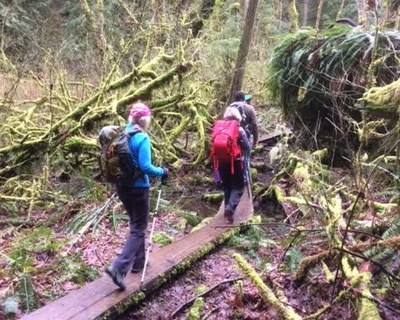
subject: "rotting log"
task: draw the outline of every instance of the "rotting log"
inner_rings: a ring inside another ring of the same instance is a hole
[[[289,320],[300,320],[303,318],[296,313],[294,309],[290,306],[285,305],[282,301],[279,300],[271,289],[263,282],[261,278],[257,273],[251,266],[242,256],[238,254],[234,254],[233,256],[239,266],[244,272],[251,281],[255,284],[258,289],[260,294],[266,303],[270,305],[278,312],[282,319]]]
[[[362,291],[365,296],[361,296],[358,302],[359,320],[381,320],[376,304],[371,300],[366,297],[373,297],[369,287],[372,275],[369,271],[362,271],[354,265],[354,267],[351,265],[347,256],[343,256],[341,261],[343,273],[350,281],[350,285],[354,288],[358,288]]]

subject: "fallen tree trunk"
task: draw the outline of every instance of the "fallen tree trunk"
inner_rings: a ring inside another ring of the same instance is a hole
[[[284,305],[275,295],[271,289],[267,286],[265,284],[257,273],[247,262],[242,256],[238,254],[234,254],[233,256],[240,267],[248,277],[256,286],[265,302],[272,306],[279,314],[283,319],[288,320],[301,320],[302,317],[296,313],[292,307]]]

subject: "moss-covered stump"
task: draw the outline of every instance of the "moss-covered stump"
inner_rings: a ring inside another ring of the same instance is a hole
[[[375,109],[379,105],[381,110],[385,111],[385,117],[389,119],[396,115],[398,103],[398,76],[400,69],[397,56],[400,46],[399,30],[379,31],[368,31],[341,24],[319,32],[313,29],[301,30],[284,38],[276,48],[268,66],[270,75],[268,86],[272,96],[282,107],[287,120],[291,122],[307,148],[319,148],[323,146],[338,152],[345,152],[348,147],[354,148],[360,140],[354,123],[362,120],[361,112],[355,107],[361,97]],[[382,119],[383,113],[375,113],[375,120]],[[370,87],[382,87],[382,89],[375,88],[365,93]],[[346,139],[349,143],[338,142]]]

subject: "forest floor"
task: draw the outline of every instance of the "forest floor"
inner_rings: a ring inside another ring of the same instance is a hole
[[[359,308],[350,285],[341,279],[340,272],[337,282],[328,281],[321,268],[313,269],[304,280],[295,282],[293,276],[300,259],[320,252],[329,248],[329,241],[318,233],[312,231],[312,222],[303,221],[306,226],[308,222],[311,230],[300,236],[281,224],[289,221],[286,211],[271,202],[266,202],[254,197],[255,215],[261,215],[261,224],[252,226],[245,232],[230,239],[227,243],[194,264],[189,270],[161,289],[147,297],[145,301],[127,311],[117,319],[126,320],[210,319],[245,319],[270,320],[281,319],[276,310],[265,302],[255,284],[243,274],[232,256],[235,252],[241,254],[252,266],[264,281],[287,306],[291,306],[304,319],[325,308],[325,311],[311,319],[341,320],[351,320],[359,317]],[[400,314],[396,312],[400,307],[400,293],[395,282],[383,294],[379,294],[379,290],[373,291],[374,297],[381,297],[376,301],[381,319],[385,320],[400,319]],[[269,152],[272,145],[267,143],[259,154],[254,156],[253,162],[263,161],[268,163]],[[268,184],[274,176],[274,171],[270,168],[259,173],[256,180]],[[336,168],[334,173],[339,178],[349,174],[346,169]],[[338,260],[334,259],[326,262],[330,270],[337,268]],[[194,300],[201,297],[203,305],[196,311]],[[195,193],[202,194],[211,190],[200,187]],[[341,299],[335,299],[339,292],[345,292],[349,290]],[[372,268],[377,275],[379,270]],[[375,283],[376,287],[380,287],[380,283]],[[370,264],[366,263],[366,269]],[[366,319],[372,319],[367,315]]]
[[[280,319],[275,309],[265,303],[253,282],[244,275],[232,257],[233,253],[240,253],[254,268],[268,286],[300,315],[304,318],[323,308],[327,308],[318,319],[337,319],[348,320],[357,318],[357,304],[350,292],[341,299],[333,299],[340,291],[347,290],[343,282],[328,282],[321,268],[316,268],[309,273],[306,279],[299,283],[293,281],[293,274],[301,257],[310,256],[328,248],[327,238],[321,238],[319,233],[310,231],[299,236],[283,225],[288,219],[283,209],[254,197],[255,215],[261,215],[261,224],[250,226],[247,231],[232,238],[226,243],[196,263],[187,271],[117,318],[124,320],[205,319]],[[36,305],[29,306],[31,310],[48,303],[75,290],[99,276],[120,250],[128,232],[127,220],[122,207],[117,199],[113,198],[110,203],[112,210],[100,220],[96,227],[85,233],[71,246],[71,236],[65,232],[65,226],[76,214],[73,202],[67,210],[71,215],[60,220],[52,227],[55,234],[52,240],[42,234],[30,241],[36,246],[45,246],[46,250],[39,250],[30,263],[19,271],[32,274],[30,279],[37,301]],[[174,177],[174,185],[164,187],[159,213],[155,228],[175,240],[185,236],[192,228],[187,224],[182,225],[181,211],[193,211],[203,218],[216,214],[219,203],[211,204],[200,200],[201,195],[217,191],[213,183],[206,179],[207,173],[199,172],[191,175],[190,183],[184,182],[189,176]],[[400,294],[395,283],[388,287],[377,304],[382,319],[400,319],[399,313],[392,312],[400,309]],[[17,228],[1,230],[0,249],[10,255],[14,234],[22,232]],[[6,274],[0,277],[0,297],[4,297],[13,288],[17,287],[17,281]],[[275,175],[271,167],[258,173],[256,180],[268,184]],[[264,145],[253,160],[267,162],[271,145]],[[192,302],[195,297],[203,297],[203,304],[197,317],[193,316]],[[45,220],[48,213],[36,212],[31,221]],[[0,269],[5,270],[18,262],[1,260]],[[4,310],[11,307],[3,303],[0,313],[0,319],[5,319]],[[339,261],[333,260],[329,262],[329,270],[335,270]],[[151,195],[152,209],[156,198],[156,188]],[[19,318],[26,312],[19,309],[14,318]],[[341,168],[337,174],[346,176],[346,170]],[[92,212],[93,204],[83,212]],[[22,242],[20,247],[29,246],[29,242]],[[22,249],[18,257],[23,260]],[[33,232],[27,227],[26,233]],[[379,292],[374,292],[374,296],[379,296]],[[97,208],[103,204],[96,203]]]

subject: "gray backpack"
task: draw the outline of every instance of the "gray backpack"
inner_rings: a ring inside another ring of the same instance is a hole
[[[128,142],[130,137],[131,137],[142,130],[137,130],[129,132],[126,132],[123,127],[115,126],[107,126],[102,128],[99,134],[99,140],[101,147],[101,153],[99,159],[99,164],[102,175],[107,182],[116,183],[128,183],[139,177],[142,173],[139,168],[134,165]]]
[[[232,107],[237,108],[242,118],[240,125],[244,128],[245,128],[246,120],[246,115],[244,111],[244,102],[238,101],[234,101],[236,102],[232,102],[228,107]]]

